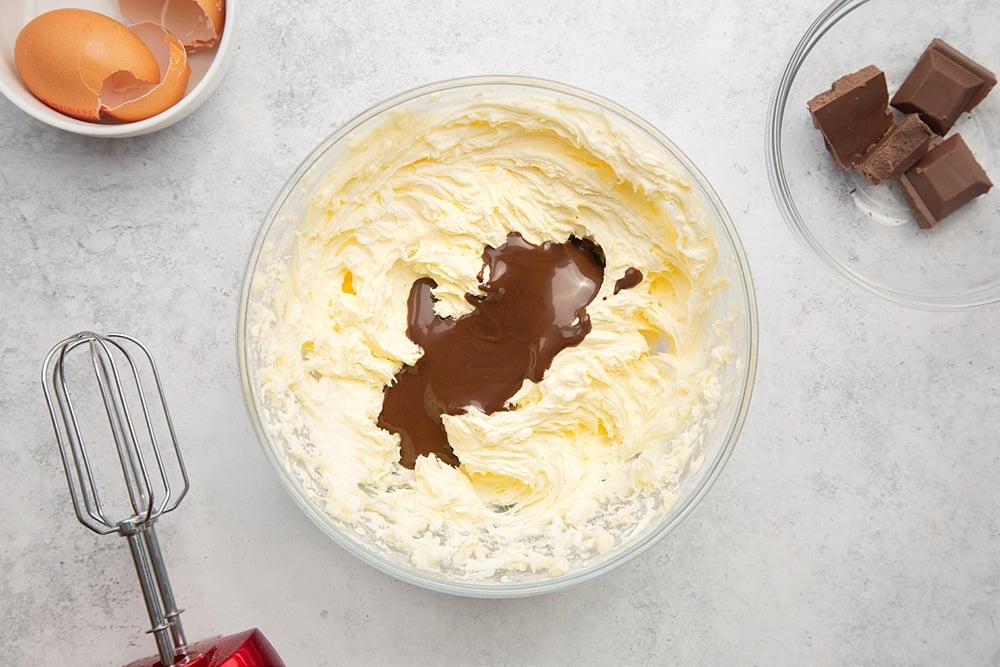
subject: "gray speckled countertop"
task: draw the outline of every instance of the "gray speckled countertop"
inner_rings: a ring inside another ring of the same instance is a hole
[[[790,51],[824,3],[715,1],[699,3],[459,2],[292,2],[245,3],[239,49],[223,86],[191,118],[154,135],[117,142],[82,138],[43,126],[0,99],[0,414],[4,423],[0,449],[0,647],[5,665],[117,665],[154,653],[129,557],[121,538],[92,536],[72,516],[38,380],[41,361],[51,344],[80,329],[125,330],[146,341],[158,359],[193,481],[192,493],[159,529],[192,638],[259,626],[291,666],[416,665],[1000,665],[1000,306],[961,313],[933,313],[897,307],[843,283],[796,243],[774,205],[765,173],[764,122],[768,98]],[[758,291],[761,341],[756,391],[743,436],[717,485],[674,534],[617,572],[566,592],[515,601],[462,600],[399,583],[354,559],[313,527],[278,484],[255,440],[240,397],[235,348],[236,306],[247,254],[267,207],[289,174],[319,141],[365,107],[418,84],[470,74],[523,74],[555,79],[614,99],[662,129],[700,166],[725,202],[745,243]]]

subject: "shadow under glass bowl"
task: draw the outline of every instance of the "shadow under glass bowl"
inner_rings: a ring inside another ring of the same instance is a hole
[[[932,310],[960,310],[1000,302],[1000,189],[994,188],[926,231],[917,226],[895,181],[872,185],[855,170],[848,172],[836,168],[818,130],[813,127],[806,101],[826,90],[840,77],[870,64],[884,70],[891,98],[931,40],[937,36],[994,72],[1000,70],[1000,6],[992,0],[958,0],[943,4],[905,0],[840,0],[830,5],[811,25],[795,49],[773,93],[768,113],[766,133],[768,173],[773,193],[788,226],[800,242],[844,278],[894,303]],[[964,113],[947,136],[960,133],[992,180],[1000,179],[1000,94],[995,90],[970,113]]]
[[[305,514],[341,547],[383,572],[404,581],[436,591],[472,597],[500,598],[521,597],[561,590],[614,569],[647,549],[679,524],[718,478],[735,445],[748,409],[757,360],[757,308],[748,264],[738,235],[720,200],[700,172],[662,133],[618,105],[588,93],[553,82],[517,77],[475,77],[441,82],[401,94],[360,114],[323,142],[297,169],[275,200],[256,239],[245,274],[238,323],[238,358],[245,402],[260,443],[287,491]],[[401,110],[436,108],[453,101],[517,99],[520,95],[542,95],[586,108],[596,109],[651,140],[659,153],[690,179],[692,188],[704,208],[718,248],[718,272],[726,278],[726,286],[716,292],[710,310],[721,315],[733,354],[720,376],[722,399],[713,427],[705,435],[699,464],[677,487],[677,500],[665,512],[604,556],[595,557],[559,576],[517,575],[484,580],[462,579],[416,567],[399,554],[373,545],[357,532],[337,522],[324,512],[311,489],[310,471],[288,454],[287,439],[304,437],[285,428],[281,416],[269,408],[261,387],[268,362],[256,333],[267,322],[275,265],[293,261],[298,228],[314,189],[322,187],[324,176],[337,168],[346,146]]]

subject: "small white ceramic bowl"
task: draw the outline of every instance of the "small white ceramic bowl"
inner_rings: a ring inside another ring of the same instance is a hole
[[[0,0],[0,92],[16,106],[33,117],[51,126],[77,134],[97,137],[120,138],[147,134],[167,127],[185,118],[200,106],[219,85],[235,51],[235,24],[239,13],[238,0],[227,0],[223,33],[216,48],[189,54],[191,74],[186,94],[177,104],[152,117],[132,123],[106,124],[78,120],[50,108],[34,97],[21,80],[14,63],[14,45],[21,28],[35,16],[51,10],[67,7],[93,10],[121,20],[116,0]]]

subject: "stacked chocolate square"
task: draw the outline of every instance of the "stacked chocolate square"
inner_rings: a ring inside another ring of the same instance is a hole
[[[885,74],[873,64],[838,79],[829,90],[818,95],[808,102],[814,126],[820,130],[834,162],[845,171],[855,167],[873,185],[888,180],[897,181],[920,228],[931,228],[945,217],[992,187],[992,183],[959,133],[944,138],[963,112],[969,112],[981,102],[996,83],[996,75],[936,37],[929,45],[890,102]],[[895,120],[890,104],[903,115],[899,122]]]

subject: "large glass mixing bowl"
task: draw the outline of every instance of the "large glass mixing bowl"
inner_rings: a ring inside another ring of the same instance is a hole
[[[246,405],[265,453],[292,498],[316,525],[346,550],[389,575],[437,591],[467,596],[497,598],[528,596],[562,589],[608,572],[635,557],[672,531],[692,510],[720,474],[735,445],[747,413],[756,366],[758,343],[756,302],[747,260],[733,223],[710,185],[688,158],[654,127],[616,104],[583,91],[552,82],[514,77],[478,77],[447,81],[403,93],[360,114],[327,139],[303,161],[277,197],[254,244],[244,280],[238,326],[239,363]],[[286,415],[269,405],[262,388],[269,357],[259,337],[274,311],[271,305],[281,281],[274,269],[294,260],[300,225],[311,197],[327,175],[340,168],[345,151],[373,128],[404,111],[418,111],[474,99],[501,100],[539,95],[572,106],[595,110],[611,119],[618,132],[634,133],[689,180],[694,193],[704,210],[717,246],[717,269],[720,287],[712,294],[705,335],[723,333],[731,348],[719,374],[721,399],[714,419],[700,440],[700,449],[673,490],[676,501],[606,553],[575,564],[559,576],[509,572],[492,578],[468,580],[417,567],[402,554],[373,543],[360,531],[349,528],[328,515],[317,498],[316,480],[301,457],[289,455],[289,442],[310,436],[285,424]]]

